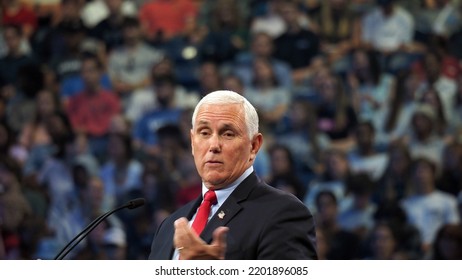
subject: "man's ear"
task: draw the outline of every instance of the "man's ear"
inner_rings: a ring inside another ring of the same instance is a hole
[[[261,133],[257,133],[259,134],[255,135],[251,142],[251,154],[249,160],[250,161],[254,161],[258,152],[261,147],[263,143],[263,136]]]

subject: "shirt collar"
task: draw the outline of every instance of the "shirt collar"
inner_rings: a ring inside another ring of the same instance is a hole
[[[224,202],[239,184],[253,172],[254,170],[253,166],[251,166],[246,170],[245,170],[243,174],[237,179],[228,186],[224,188],[216,190],[215,191],[217,198],[217,206],[221,206]],[[202,185],[202,196],[203,198],[205,194],[208,190],[208,189],[203,182]]]

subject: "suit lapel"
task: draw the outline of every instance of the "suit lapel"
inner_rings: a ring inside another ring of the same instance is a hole
[[[223,204],[217,211],[211,219],[207,224],[202,233],[201,237],[205,242],[210,243],[213,237],[213,232],[216,228],[221,226],[225,226],[239,213],[242,208],[240,204],[242,201],[247,199],[252,190],[257,184],[259,180],[254,171],[233,191]]]

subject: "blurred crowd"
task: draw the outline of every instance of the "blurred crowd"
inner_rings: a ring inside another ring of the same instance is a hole
[[[244,95],[257,109],[265,142],[255,162],[256,173],[271,185],[294,194],[310,208],[316,220],[318,253],[321,259],[462,259],[462,40],[462,4],[450,0],[126,0],[0,0],[0,259],[52,259],[77,234],[99,215],[137,197],[146,198],[145,206],[132,210],[122,210],[108,218],[67,256],[72,259],[146,259],[157,227],[168,214],[200,194],[202,186],[191,156],[189,138],[192,110],[201,97],[214,90],[229,89]]]

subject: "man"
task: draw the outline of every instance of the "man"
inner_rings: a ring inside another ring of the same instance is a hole
[[[446,141],[443,136],[439,135],[437,131],[437,114],[435,109],[430,104],[419,104],[415,108],[410,121],[408,135],[405,139],[409,150],[413,158],[425,157],[431,159],[437,166],[441,166],[441,156],[442,156]]]
[[[274,58],[278,59],[288,64],[292,70],[292,80],[294,84],[299,84],[312,76],[319,68],[323,63],[320,57],[320,40],[319,35],[310,30],[301,24],[300,19],[300,12],[296,1],[286,1],[281,4],[281,15],[287,27],[286,31],[276,38],[274,40]]]
[[[160,62],[163,56],[163,52],[148,45],[144,40],[141,31],[140,23],[138,18],[130,17],[126,17],[122,23],[123,45],[116,48],[108,55],[108,72],[115,91],[125,99],[135,90],[149,85],[151,69],[155,65]]]
[[[362,47],[378,52],[381,63],[385,70],[393,72],[408,67],[415,59],[422,50],[423,46],[414,40],[413,36],[415,32],[415,21],[410,12],[396,3],[396,0],[376,0],[377,7],[364,14],[361,19],[361,34],[360,43]]]
[[[130,97],[125,112],[126,117],[134,124],[138,122],[142,117],[150,112],[150,111],[158,109],[165,105],[160,103],[160,99],[158,95],[158,91],[163,89],[172,91],[173,97],[172,103],[173,107],[184,109],[190,109],[192,110],[199,100],[199,96],[194,93],[189,93],[183,86],[179,84],[177,79],[171,75],[167,74],[159,76],[154,69],[151,73],[151,81],[150,85],[144,88],[135,90]]]
[[[84,90],[71,97],[68,102],[67,111],[70,121],[75,132],[84,134],[88,137],[91,151],[99,158],[104,156],[107,138],[109,132],[111,121],[114,117],[121,113],[121,105],[118,96],[113,92],[105,89],[101,87],[100,82],[101,77],[104,67],[98,58],[94,55],[89,54],[82,58],[81,75],[84,85]]]
[[[261,32],[253,34],[251,42],[251,47],[249,51],[238,54],[234,61],[233,72],[235,74],[241,79],[245,87],[250,87],[254,79],[254,62],[259,58],[269,61],[274,72],[275,77],[281,86],[289,88],[292,86],[291,69],[288,63],[279,59],[277,59],[273,56],[274,46],[273,38],[269,34]]]
[[[192,152],[197,170],[202,179],[202,193],[206,199],[198,209],[202,201],[202,196],[176,211],[160,225],[152,244],[149,259],[317,259],[315,244],[315,231],[313,217],[307,208],[294,196],[271,187],[258,179],[252,166],[263,141],[263,136],[258,131],[258,118],[255,108],[243,97],[235,92],[219,90],[208,94],[196,106],[192,119],[191,140]],[[203,216],[202,209],[212,191],[216,192],[216,202],[211,209],[210,214],[204,215],[209,219],[203,230],[197,229],[197,222]]]
[[[0,94],[5,100],[5,121],[15,133],[19,132],[27,121],[33,118],[35,105],[34,97],[39,88],[43,87],[43,75],[38,63],[32,55],[23,50],[22,42],[25,38],[20,25],[6,25],[1,27],[0,35],[4,40],[7,52],[4,56],[0,57]]]
[[[412,35],[414,31],[414,25],[415,23],[410,13],[405,9],[395,4],[396,0],[376,0],[377,7],[362,16],[362,30],[361,39],[364,46],[385,53],[397,51],[412,42]]]
[[[179,123],[184,109],[178,106],[176,95],[177,85],[175,79],[171,76],[163,76],[155,79],[153,85],[153,89],[155,97],[155,106],[149,110],[141,114],[136,122],[133,123],[133,129],[132,134],[134,139],[135,149],[143,153],[155,155],[160,153],[159,146],[159,141],[157,131],[165,125]],[[146,105],[149,102],[145,102]]]
[[[360,259],[360,248],[361,241],[358,235],[346,230],[339,225],[338,221],[338,217],[340,210],[339,202],[335,193],[330,190],[326,189],[317,193],[314,200],[315,207],[317,211],[315,215],[317,226],[317,230],[321,237],[325,239],[326,248],[325,249],[325,258],[332,260],[345,260]]]
[[[169,40],[175,36],[182,33],[185,29],[188,22],[192,19],[196,18],[198,11],[194,1],[180,0],[148,0],[150,1],[145,1],[140,5],[138,17],[140,21],[144,36],[149,41],[153,43],[159,43],[161,44]]]
[[[36,63],[33,57],[25,52],[21,46],[21,43],[24,37],[20,26],[16,25],[5,25],[0,35],[3,37],[7,51],[5,55],[0,57],[0,92],[6,97],[11,97],[17,88],[18,84],[17,78],[21,68],[30,65],[35,65]]]
[[[348,159],[352,172],[356,174],[359,173],[367,173],[374,182],[380,179],[385,171],[388,163],[388,157],[386,153],[381,151],[376,147],[375,138],[376,131],[371,121],[363,121],[358,124],[355,133],[355,148],[349,152]]]
[[[101,43],[103,44],[106,54],[108,54],[113,50],[119,47],[123,46],[123,26],[125,17],[136,16],[137,11],[134,1],[122,0],[100,0],[96,1],[91,1],[85,5],[82,12],[90,16],[92,11],[98,10],[98,14],[97,18],[90,19],[96,21],[101,20],[95,26],[90,29],[89,35],[97,39]]]

